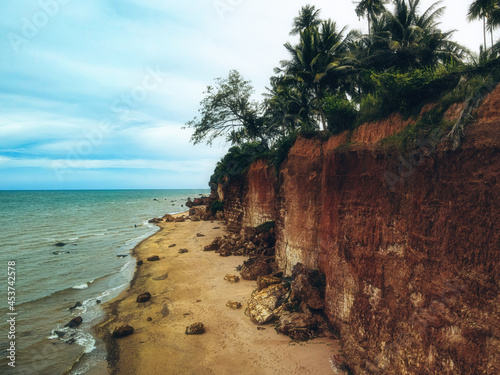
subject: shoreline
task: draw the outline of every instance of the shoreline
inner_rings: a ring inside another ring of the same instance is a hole
[[[339,352],[338,341],[322,338],[299,343],[291,341],[289,337],[276,333],[272,325],[256,326],[244,313],[247,301],[256,285],[255,281],[242,280],[234,285],[224,280],[225,273],[239,275],[235,268],[248,257],[222,257],[212,252],[204,252],[203,247],[219,236],[226,233],[225,223],[215,221],[211,222],[205,221],[194,222],[188,221],[177,223],[158,223],[159,230],[136,245],[130,254],[137,260],[143,260],[144,264],[136,268],[128,287],[115,298],[102,306],[105,314],[105,319],[93,327],[93,333],[106,344],[108,362],[100,363],[86,373],[90,375],[113,374],[185,374],[189,373],[204,374],[332,374],[329,358]],[[185,327],[199,320],[205,324],[206,334],[191,336],[185,335]],[[133,326],[135,331],[132,335],[119,339],[112,338],[111,333],[117,327],[126,324]],[[152,294],[151,300],[145,303],[136,303],[136,296],[147,291]],[[244,308],[233,310],[225,306],[228,300],[240,301]],[[160,261],[148,262],[146,258],[152,255],[160,255]],[[182,248],[187,248],[189,252],[182,254],[177,252]],[[186,215],[185,211],[174,216]]]

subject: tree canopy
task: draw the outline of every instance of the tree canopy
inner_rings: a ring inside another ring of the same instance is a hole
[[[333,20],[320,18],[321,11],[312,5],[303,6],[293,20],[290,35],[298,36],[298,41],[284,43],[288,58],[280,62],[261,103],[253,100],[254,89],[235,69],[225,78],[217,78],[215,86],[208,86],[200,106],[200,116],[187,123],[194,131],[192,137],[193,143],[205,142],[211,144],[217,137],[224,137],[231,145],[259,144],[266,149],[280,148],[280,144],[289,144],[297,132],[326,131],[335,133],[351,129],[371,116],[384,116],[393,111],[406,111],[433,98],[436,93],[458,85],[459,71],[470,69],[471,65],[495,58],[499,43],[495,44],[485,60],[474,60],[468,50],[452,40],[454,30],[441,31],[439,21],[445,10],[439,0],[421,11],[421,0],[362,0],[357,2],[354,11],[358,16],[368,18],[369,34],[337,25]],[[485,17],[491,30],[500,22],[500,0],[477,0],[471,3],[470,18]]]

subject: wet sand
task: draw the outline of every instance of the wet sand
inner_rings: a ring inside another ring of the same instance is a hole
[[[126,324],[134,327],[135,332],[127,337],[109,340],[109,356],[115,363],[107,372],[120,375],[191,374],[201,375],[206,374],[309,374],[314,375],[333,374],[328,357],[338,353],[338,341],[326,339],[317,339],[304,343],[293,342],[286,336],[277,333],[271,324],[258,328],[244,313],[247,301],[256,286],[256,282],[243,280],[234,284],[223,279],[226,274],[239,275],[236,269],[247,257],[222,257],[213,252],[204,252],[202,248],[216,237],[226,233],[223,222],[189,221],[177,223],[159,223],[161,230],[138,245],[134,250],[135,259],[145,261],[138,269],[130,287],[114,300],[105,305],[107,319],[95,329],[99,334],[105,336],[119,326]],[[207,330],[203,335],[185,335],[186,326],[196,322],[202,322]],[[136,303],[137,295],[149,291],[153,297],[147,303]],[[225,305],[228,300],[241,302],[242,308],[235,311]],[[159,255],[160,261],[150,262],[145,259],[153,255]],[[101,366],[92,370],[92,374],[102,374],[105,369]],[[181,248],[189,249],[187,253],[178,253]]]

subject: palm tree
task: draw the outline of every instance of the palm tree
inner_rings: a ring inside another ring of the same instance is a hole
[[[313,27],[318,27],[321,23],[321,19],[319,18],[320,10],[315,8],[315,6],[309,4],[303,7],[302,7],[300,11],[298,16],[294,18],[293,23],[293,27],[291,31],[290,30],[290,35],[296,35],[308,28]]]
[[[357,3],[355,10],[357,17],[362,17],[366,16],[368,23],[368,34],[371,35],[371,24],[375,17],[385,12],[385,5],[384,7],[385,0],[362,0]]]
[[[468,17],[469,21],[477,19],[483,19],[483,30],[484,46],[484,50],[488,49],[487,48],[486,41],[486,36],[487,22],[490,28],[491,34],[491,38],[493,38],[492,30],[493,26],[490,22],[490,19],[496,7],[497,10],[499,5],[499,0],[476,0],[469,6]],[[492,44],[493,46],[493,39]]]
[[[304,97],[310,96],[312,105],[318,114],[324,130],[327,128],[326,117],[323,111],[322,102],[327,90],[332,88],[330,84],[328,86],[324,84],[325,78],[329,76],[330,81],[335,71],[340,72],[346,69],[341,63],[346,44],[346,40],[343,36],[345,29],[338,31],[335,23],[330,20],[322,22],[321,29],[314,27],[308,27],[300,33],[300,43],[294,46],[289,43],[285,43],[285,47],[289,52],[292,58],[281,62],[281,68],[276,71],[284,74],[284,81],[301,88],[300,89]]]
[[[382,18],[380,25],[385,32],[386,42],[386,48],[381,50],[387,55],[385,60],[390,66],[402,71],[408,71],[415,68],[431,67],[443,62],[450,61],[460,62],[468,52],[465,48],[449,40],[454,31],[442,32],[438,27],[438,20],[444,11],[444,7],[440,7],[441,1],[437,1],[420,15],[418,11],[420,0],[394,0],[395,7],[393,13],[386,12]]]

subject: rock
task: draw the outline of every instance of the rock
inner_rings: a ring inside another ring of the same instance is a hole
[[[146,320],[149,322],[153,321],[152,320],[152,317],[148,317]]]
[[[186,327],[185,335],[192,335],[201,334],[205,333],[205,328],[202,322],[198,322]]]
[[[281,283],[281,279],[270,275],[265,275],[267,276],[259,276],[257,279],[257,290],[260,291],[269,287],[270,285],[279,284]]]
[[[172,248],[176,246],[176,244],[172,244],[167,247]]]
[[[203,237],[206,235],[199,233],[197,233],[196,236],[199,237]]]
[[[213,227],[214,231],[216,229],[220,229],[220,227],[218,225],[217,227]]]
[[[75,305],[74,305],[71,307],[67,309],[70,310],[70,311],[76,309],[74,308],[81,307],[82,305],[82,303],[80,302],[76,302]]]
[[[58,331],[54,331],[54,335],[55,334],[60,338],[64,337],[66,333],[67,332]]]
[[[151,256],[147,258],[147,261],[159,261],[160,259],[161,258],[157,255],[153,255],[155,256]]]
[[[117,255],[117,257],[122,258],[129,256],[126,254],[119,254],[121,255]]]
[[[176,219],[175,217],[175,222],[185,222],[185,218],[183,217],[177,217]]]
[[[82,317],[78,316],[78,317],[73,318],[70,322],[65,325],[64,327],[74,328],[80,325],[83,321]]]
[[[97,299],[96,302],[96,304],[100,304],[102,301],[99,299]]]
[[[177,252],[179,253],[183,254],[181,253],[187,253],[188,251],[189,250],[184,248],[182,249],[181,249]]]
[[[248,306],[245,313],[255,324],[264,324],[270,321],[275,317],[274,312],[283,302],[286,292],[284,288],[281,284],[274,284],[259,292],[255,292],[248,302]]]
[[[217,211],[215,214],[215,218],[216,220],[220,220],[224,219],[224,213],[221,211]]]
[[[277,331],[289,336],[293,339],[299,341],[307,341],[315,336],[315,330],[317,325],[317,321],[312,314],[308,313],[304,313],[284,311],[281,315],[277,327],[276,326]]]
[[[140,260],[136,262],[136,265],[139,266],[143,265],[144,261],[143,263],[143,260]]]
[[[195,215],[194,215],[190,217],[191,221],[192,221],[196,222],[201,220],[199,216]]]
[[[347,366],[345,358],[341,355],[337,354],[330,357],[329,360],[332,369],[335,375],[336,374],[347,374],[345,375],[352,373]]]
[[[235,283],[239,281],[240,280],[238,276],[234,275],[226,274],[224,278],[224,280],[226,280],[230,282]]]
[[[272,269],[266,259],[260,258],[251,258],[243,263],[240,273],[241,277],[246,280],[257,280],[258,277],[267,275],[271,273]]]
[[[158,218],[154,218],[149,220],[148,219],[148,223],[158,223],[162,221],[164,219]]]
[[[130,335],[134,332],[134,328],[128,325],[125,325],[115,329],[112,334],[113,337],[116,338],[120,338],[125,337]]]
[[[233,250],[231,244],[227,242],[225,242],[219,247],[218,251],[220,256],[227,257],[232,255]]]
[[[240,302],[232,301],[228,301],[226,304],[226,306],[231,308],[234,309],[239,309],[243,306],[242,305]]]
[[[62,247],[66,245],[66,243],[60,242],[59,242],[55,244],[55,246]]]
[[[151,294],[148,292],[146,292],[141,294],[137,297],[136,302],[141,303],[143,303],[149,301],[151,298]]]
[[[319,309],[324,309],[324,304],[323,299],[321,296],[321,291],[315,286],[324,284],[322,277],[318,271],[311,270],[299,263],[292,269],[292,276],[295,278],[291,284],[292,298],[304,301],[308,307],[318,310]]]
[[[163,219],[167,222],[173,222],[175,221],[175,217],[169,214],[167,214],[163,216]]]

